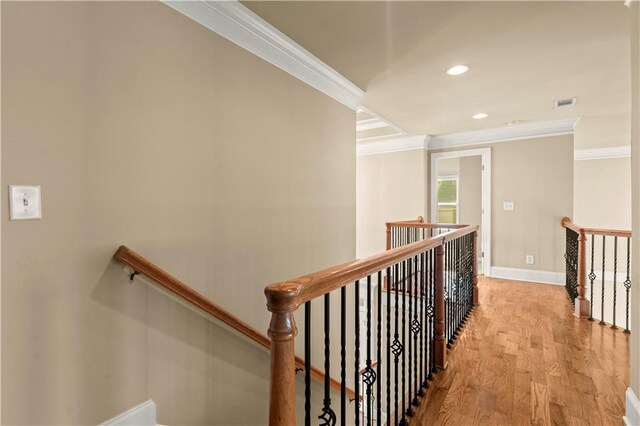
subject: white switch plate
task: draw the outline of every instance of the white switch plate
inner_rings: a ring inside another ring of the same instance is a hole
[[[10,220],[20,220],[41,219],[41,190],[40,186],[9,185],[10,209]]]
[[[514,202],[512,201],[507,201],[503,202],[503,210],[508,211],[513,211],[514,209]]]
[[[535,262],[535,257],[532,255],[526,255],[526,264],[534,264]]]

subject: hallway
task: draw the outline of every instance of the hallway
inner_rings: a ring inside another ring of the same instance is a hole
[[[447,370],[437,374],[427,393],[427,404],[421,404],[411,424],[448,424],[453,425],[498,424],[504,425],[549,424],[590,424],[621,425],[624,412],[624,395],[629,383],[629,336],[620,329],[616,330],[574,317],[564,287],[486,278],[480,280],[480,306],[475,309],[450,353]]]

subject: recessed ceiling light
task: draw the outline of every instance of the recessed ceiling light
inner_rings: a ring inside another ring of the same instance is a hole
[[[469,67],[465,65],[456,65],[446,70],[447,74],[452,75],[459,75],[464,73],[468,71]]]
[[[478,113],[472,116],[475,119],[483,119],[489,116],[488,115],[487,113]]]

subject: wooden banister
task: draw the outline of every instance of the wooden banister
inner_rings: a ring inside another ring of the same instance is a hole
[[[569,217],[564,217],[561,222],[562,227],[569,229],[577,234],[578,249],[577,258],[577,286],[578,295],[575,299],[574,304],[575,310],[574,314],[580,318],[591,318],[590,301],[586,298],[587,275],[586,247],[587,239],[587,235],[600,235],[627,238],[631,238],[633,232],[625,230],[616,230],[597,228],[586,228],[573,223]]]
[[[190,305],[204,312],[222,322],[232,329],[267,349],[271,350],[271,340],[265,335],[261,333],[237,317],[213,302],[203,295],[126,246],[121,246],[115,253],[114,257],[138,273],[150,279],[153,283],[175,295]],[[311,376],[318,381],[324,382],[324,373],[312,365],[311,370]],[[297,369],[304,369],[306,363],[299,357],[294,357],[293,373]],[[331,387],[340,391],[340,383],[331,377]],[[352,399],[356,393],[351,389],[347,389],[347,394]]]
[[[346,263],[293,279],[269,285],[265,289],[268,310],[273,313],[268,333],[273,342],[271,353],[270,406],[269,425],[296,425],[294,389],[294,380],[290,367],[293,361],[294,341],[297,331],[294,316],[294,312],[305,303],[328,294],[364,277],[383,271],[387,268],[432,249],[437,249],[435,308],[435,365],[441,369],[446,368],[446,361],[444,281],[444,244],[452,240],[474,233],[473,242],[477,241],[478,226],[455,225],[440,226],[436,225],[431,227],[453,228],[457,229],[442,234],[386,251],[376,255]],[[401,223],[413,226],[427,226],[419,220]],[[472,292],[477,293],[477,279],[474,275]],[[475,267],[473,273],[477,272]]]
[[[582,227],[571,222],[571,219],[565,216],[562,220],[562,225],[564,228],[568,228],[579,234],[582,233],[590,235],[596,235],[615,236],[625,238],[632,238],[632,231],[628,230],[617,230],[601,228],[592,228]]]

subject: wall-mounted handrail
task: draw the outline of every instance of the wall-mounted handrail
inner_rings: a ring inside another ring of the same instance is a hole
[[[403,245],[378,254],[270,285],[265,288],[268,308],[272,315],[268,336],[272,339],[269,425],[296,425],[295,404],[295,383],[292,367],[294,360],[294,339],[298,332],[293,313],[304,304],[305,318],[305,353],[310,349],[311,301],[324,297],[324,331],[325,389],[321,419],[327,424],[335,424],[337,413],[332,409],[327,380],[330,369],[331,293],[339,289],[341,330],[340,334],[341,384],[345,383],[346,288],[351,283],[354,290],[355,358],[355,388],[358,393],[361,374],[368,387],[367,397],[371,396],[374,380],[382,381],[380,364],[374,365],[371,358],[383,356],[388,364],[391,350],[395,357],[395,375],[398,375],[399,355],[407,351],[409,373],[405,384],[405,363],[402,357],[402,390],[398,390],[398,377],[395,378],[395,406],[401,393],[403,410],[394,412],[397,421],[412,413],[411,405],[418,405],[419,388],[425,387],[427,374],[431,378],[431,369],[446,369],[446,347],[453,342],[472,307],[477,304],[477,226],[432,225],[434,229],[452,229],[448,232]],[[387,299],[387,335],[385,353],[381,354],[381,283],[388,275],[400,276],[401,290],[395,291],[395,340],[392,346],[389,335],[390,303]],[[360,300],[359,289],[362,284],[366,302],[366,355],[367,367],[363,370],[360,363],[359,322]],[[377,280],[377,355],[371,353],[371,335],[374,331],[372,313],[372,282]],[[311,423],[310,404],[310,388],[305,377],[305,424]],[[429,354],[422,345],[418,356],[418,334],[423,343],[421,331],[428,326]],[[345,423],[344,394],[340,399],[340,422]],[[402,326],[398,326],[399,294],[402,293]],[[415,226],[428,225],[419,220],[398,222]],[[359,395],[356,393],[355,418],[359,423]],[[376,409],[380,414],[380,387],[377,388]],[[416,395],[407,405],[403,395]],[[405,341],[405,326],[410,328],[409,338]],[[387,406],[391,409],[389,389],[387,389]],[[420,360],[420,377],[416,377],[418,371],[417,356]],[[430,296],[410,298],[410,294]],[[371,411],[366,418],[373,419]],[[408,311],[409,323],[405,323]],[[367,409],[374,410],[370,403]]]
[[[269,350],[272,344],[268,337],[215,303],[180,280],[129,248],[125,246],[120,246],[114,257],[129,267],[137,273],[149,278],[151,282],[168,291],[192,306],[219,320],[232,329],[263,347]],[[312,365],[311,370],[311,376],[320,381],[324,381],[324,373]],[[297,356],[295,360],[296,369],[305,369],[305,361]],[[340,391],[340,383],[332,377],[331,382],[331,387]],[[352,399],[356,393],[351,389],[347,389],[347,393]]]

